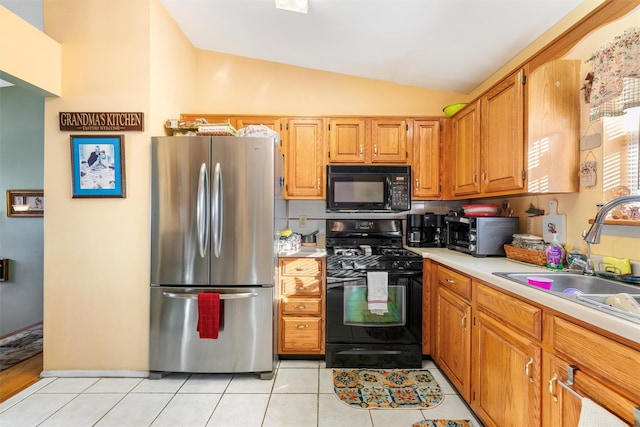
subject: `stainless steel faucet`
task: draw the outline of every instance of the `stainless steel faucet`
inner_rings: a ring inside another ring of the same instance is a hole
[[[584,239],[589,244],[599,244],[603,225],[607,215],[611,210],[617,206],[628,203],[636,202],[640,203],[640,196],[634,195],[624,196],[615,199],[605,204],[597,214],[594,221]]]

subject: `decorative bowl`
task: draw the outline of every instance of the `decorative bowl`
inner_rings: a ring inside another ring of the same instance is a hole
[[[469,104],[467,103],[456,103],[447,106],[443,108],[443,111],[446,116],[452,116],[465,106]]]

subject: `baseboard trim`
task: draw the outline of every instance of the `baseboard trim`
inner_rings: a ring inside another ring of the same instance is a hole
[[[114,378],[120,377],[123,378],[147,378],[149,374],[149,371],[118,370],[117,370],[47,370],[41,372],[40,377],[45,378],[57,377],[58,378],[82,378],[91,377]]]

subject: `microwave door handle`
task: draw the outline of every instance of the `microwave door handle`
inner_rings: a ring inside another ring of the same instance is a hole
[[[202,162],[200,169],[197,187],[196,210],[196,218],[199,253],[201,258],[204,258],[207,254],[207,249],[209,244],[210,222],[209,197],[209,178],[206,164]]]

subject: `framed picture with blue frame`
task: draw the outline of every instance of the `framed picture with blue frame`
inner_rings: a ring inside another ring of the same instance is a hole
[[[104,197],[119,198],[126,198],[125,178],[124,135],[71,135],[72,186],[73,198],[100,198]]]

